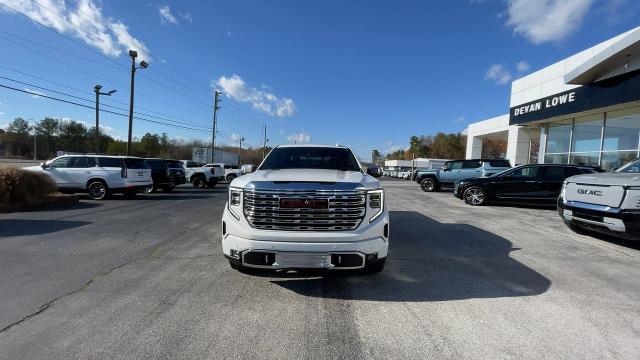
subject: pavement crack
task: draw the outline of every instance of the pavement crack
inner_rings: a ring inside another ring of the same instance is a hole
[[[68,296],[76,294],[84,291],[92,285],[98,278],[103,277],[108,275],[114,271],[137,261],[144,259],[148,257],[148,255],[139,257],[111,268],[104,272],[96,275],[89,279],[83,286],[78,289],[69,292],[59,296],[49,301],[44,304],[36,311],[25,316],[21,319],[10,324],[1,329],[0,328],[0,333],[6,332],[13,327],[23,323],[32,318],[44,312],[50,308],[55,302]]]

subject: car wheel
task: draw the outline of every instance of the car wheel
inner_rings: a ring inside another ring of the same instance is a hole
[[[230,183],[231,182],[237,177],[235,174],[230,174],[226,177],[226,181]]]
[[[205,184],[205,178],[201,176],[199,176],[194,178],[193,177],[192,182],[193,186],[197,188],[203,188]]]
[[[381,272],[384,269],[386,258],[385,259],[379,260],[372,263],[368,265],[364,268],[364,272],[367,274],[373,274]]]
[[[484,204],[486,200],[486,193],[484,189],[480,187],[476,186],[472,186],[464,190],[463,196],[465,203],[474,206],[479,206]]]
[[[435,180],[430,178],[425,178],[427,179],[423,179],[420,183],[421,189],[425,192],[432,192],[437,190]]]
[[[147,194],[155,192],[156,189],[154,185],[150,186],[146,188],[142,191],[143,193]]]
[[[105,199],[109,197],[109,190],[107,186],[104,182],[95,180],[91,182],[87,187],[88,193],[90,198],[94,200],[101,200]]]

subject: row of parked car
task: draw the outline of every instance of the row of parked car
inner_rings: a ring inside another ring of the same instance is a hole
[[[186,160],[172,160],[157,158],[144,158],[124,156],[111,156],[94,154],[84,155],[64,155],[45,162],[38,166],[25,167],[24,169],[45,174],[52,179],[61,192],[71,193],[76,192],[87,193],[91,199],[100,200],[104,199],[115,193],[121,193],[128,197],[133,197],[140,192],[149,193],[161,190],[165,192],[172,192],[177,185],[189,183],[198,188],[215,187],[218,182],[225,181],[231,182],[235,178],[245,173],[238,167],[227,164],[200,164]],[[246,171],[250,171],[251,167],[243,166]]]
[[[437,191],[443,188],[453,188],[453,195],[471,206],[478,206],[490,203],[506,203],[530,205],[556,205],[559,214],[567,225],[576,232],[593,231],[628,239],[640,240],[640,159],[635,160],[611,172],[606,172],[598,167],[579,165],[557,164],[533,164],[523,165],[512,168],[507,160],[472,159],[449,161],[440,169],[416,171],[415,180],[425,192]]]
[[[410,179],[411,177],[411,171],[409,170],[384,170],[382,176],[394,178],[405,179]]]

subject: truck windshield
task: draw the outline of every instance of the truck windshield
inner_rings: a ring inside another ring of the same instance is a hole
[[[640,173],[640,158],[634,161],[619,168],[615,170],[615,172],[622,173]]]
[[[325,169],[343,171],[361,171],[357,161],[351,151],[345,148],[303,147],[283,147],[279,148],[273,148],[258,170],[300,169]]]

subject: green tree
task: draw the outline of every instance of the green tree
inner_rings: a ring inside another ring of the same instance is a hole
[[[146,133],[140,140],[137,149],[137,153],[143,156],[151,157],[154,156],[159,156],[161,147],[160,144],[160,137],[156,134]]]
[[[72,120],[67,121],[60,121],[58,125],[58,149],[71,152],[87,152],[87,144],[88,132],[86,126],[79,122]]]
[[[39,141],[42,145],[39,148],[38,154],[42,154],[44,151],[43,157],[48,157],[52,156],[55,152],[55,141],[57,136],[59,121],[58,119],[54,119],[49,117],[46,117],[37,123],[36,127],[36,131],[39,136]]]
[[[21,137],[29,137],[30,126],[27,120],[25,120],[22,118],[15,118],[7,127],[7,133]]]

